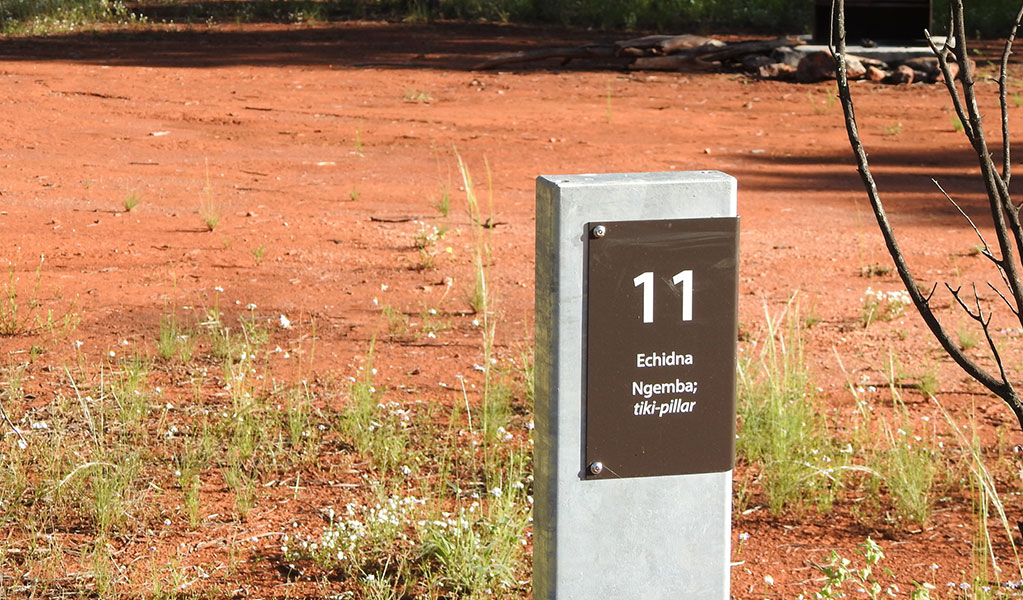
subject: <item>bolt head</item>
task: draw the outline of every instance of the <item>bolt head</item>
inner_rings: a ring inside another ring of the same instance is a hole
[[[592,235],[596,238],[602,238],[606,236],[607,230],[604,225],[596,225],[592,230]]]
[[[593,475],[599,475],[603,470],[603,465],[600,461],[595,461],[589,465],[589,472]]]

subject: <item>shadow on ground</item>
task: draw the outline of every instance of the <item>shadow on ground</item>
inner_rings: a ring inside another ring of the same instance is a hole
[[[617,39],[617,35],[538,26],[464,23],[394,23],[353,21],[306,25],[245,24],[244,28],[227,26],[212,28],[202,24],[193,24],[120,31],[98,31],[38,37],[9,38],[0,40],[0,61],[48,60],[111,65],[196,68],[246,65],[276,67],[295,65],[466,70],[494,55],[541,47],[575,45]],[[597,70],[621,68],[624,64],[614,60],[604,63],[593,61],[564,65],[557,59],[518,66],[514,70],[576,69]]]

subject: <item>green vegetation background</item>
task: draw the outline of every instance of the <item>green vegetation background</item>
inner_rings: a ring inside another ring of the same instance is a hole
[[[379,18],[424,20],[429,18],[478,19],[503,22],[544,23],[614,30],[642,30],[684,32],[703,32],[735,30],[792,34],[810,32],[815,0],[253,0],[249,1],[209,0],[6,0],[0,3],[0,28],[9,33],[26,29],[26,25],[43,20],[83,22],[123,21],[126,14],[150,19],[195,22],[221,21],[246,22],[310,20],[319,21],[374,17]],[[978,37],[1003,37],[1019,5],[1018,0],[986,0],[966,3],[968,25]],[[948,0],[934,0],[935,32],[941,34]],[[38,32],[39,28],[27,27],[29,31]]]

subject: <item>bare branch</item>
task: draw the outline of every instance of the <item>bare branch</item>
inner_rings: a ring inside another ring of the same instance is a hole
[[[996,258],[992,253],[989,245],[972,220],[965,212],[951,197],[936,180],[932,178],[932,181],[944,196],[960,213],[969,223],[977,235],[984,247],[981,254],[992,261],[998,269],[999,274],[1008,289],[1012,288],[1001,259]],[[1011,305],[1006,299],[1006,302],[1013,314],[1019,317],[1020,313],[1019,307]]]
[[[925,31],[925,36],[932,51],[938,59],[939,67],[942,72],[945,85],[950,97],[959,122],[963,125],[964,133],[973,146],[975,137],[973,126],[959,96],[954,77],[949,66],[948,57],[955,47],[955,39],[952,34],[954,26],[950,8],[949,34],[939,50],[929,32]]]
[[[972,144],[980,166],[1001,255],[1001,266],[1005,269],[1009,290],[1017,307],[1023,307],[1023,282],[1020,278],[1016,255],[1023,255],[1023,229],[1020,225],[1018,212],[1012,202],[1007,185],[998,172],[990,155],[982,126],[982,120],[975,92],[974,69],[968,57],[962,0],[954,0],[950,3],[953,19],[953,29],[951,33],[955,37],[956,49],[961,65],[960,75],[963,89],[963,96],[974,133]]]
[[[945,285],[956,301],[965,312],[974,320],[983,324],[983,313],[978,301],[977,313],[972,312],[968,305],[960,297],[961,286],[953,288],[946,281]]]
[[[844,0],[833,0],[838,10],[832,9],[835,16],[834,29],[837,34],[837,48],[834,52],[839,92],[845,118],[847,133],[868,198],[889,252],[895,264],[898,273],[917,310],[933,335],[948,355],[969,375],[1011,405],[1023,429],[1023,406],[1013,387],[1003,378],[997,378],[980,366],[962,351],[944,328],[931,309],[928,298],[923,296],[907,263],[889,222],[876,186],[858,130],[849,84],[846,66],[846,45]],[[1003,258],[1011,257],[1011,248],[1008,255],[1004,245],[1001,249]],[[965,46],[964,40],[959,39],[960,50]],[[961,0],[956,0],[961,14]],[[973,123],[976,129],[979,124],[979,119]],[[1000,236],[1000,242],[1008,242]]]
[[[1014,41],[1023,18],[1023,3],[1016,17],[1015,22],[1006,40],[1002,56],[998,80],[999,88],[999,96],[1002,124],[1003,156],[1002,179],[1007,186],[1010,182],[1011,176],[1009,125],[1007,102],[1008,63]]]
[[[946,282],[946,285],[956,301],[965,312],[972,318],[980,324],[993,358],[999,371],[1000,378],[1005,384],[1011,388],[1011,384],[1008,380],[1000,354],[996,344],[993,339],[990,332],[990,323],[993,316],[993,312],[988,314],[985,319],[978,292],[975,285],[973,285],[973,293],[976,310],[975,314],[959,296],[960,287],[953,290]],[[1012,407],[1015,413],[1017,407],[1010,403],[1010,407]],[[1016,416],[1023,416],[1023,411]]]
[[[937,180],[932,178],[931,180],[943,195],[959,212],[968,222],[980,240],[984,247],[982,254],[990,259],[995,263],[999,264],[1000,260],[994,257],[990,250],[990,247],[981,233],[967,213],[959,206],[943,188]]]
[[[988,286],[1000,297],[1009,309],[1019,319],[1020,314],[1012,305],[1006,296],[997,288],[992,284],[988,281]]]

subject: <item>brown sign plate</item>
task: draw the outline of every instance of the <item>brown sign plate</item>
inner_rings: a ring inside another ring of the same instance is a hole
[[[584,478],[595,479],[723,472],[733,467],[734,446],[738,231],[738,218],[707,218],[699,219],[633,221],[590,223],[586,231],[585,344]]]

